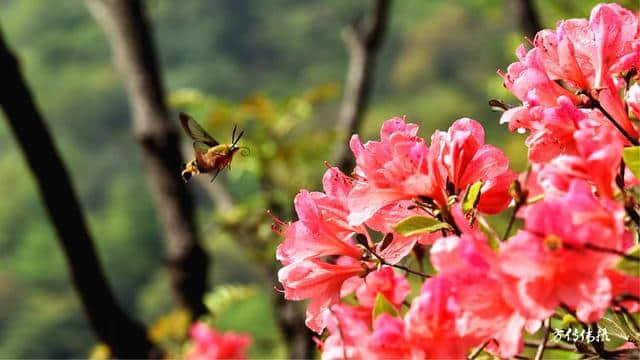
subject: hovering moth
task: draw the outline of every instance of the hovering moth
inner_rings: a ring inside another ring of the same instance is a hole
[[[195,159],[183,165],[181,175],[184,181],[188,182],[192,176],[202,173],[213,173],[212,182],[221,171],[230,166],[232,160],[237,151],[244,147],[237,147],[238,142],[242,137],[245,131],[241,131],[236,138],[237,126],[234,125],[231,144],[221,144],[210,135],[190,116],[184,113],[179,113],[180,122],[186,133],[194,140],[193,144]]]

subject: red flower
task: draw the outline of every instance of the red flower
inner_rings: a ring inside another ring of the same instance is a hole
[[[429,155],[430,175],[432,179],[432,195],[441,207],[447,206],[448,195],[458,195],[470,185],[478,181],[483,183],[477,209],[486,213],[498,213],[506,207],[511,200],[508,189],[517,176],[508,166],[508,160],[502,151],[491,145],[484,144],[484,130],[479,123],[472,119],[465,118],[455,121],[447,132],[436,131],[433,135]]]
[[[334,304],[339,303],[341,288],[346,280],[358,275],[363,270],[359,263],[355,262],[331,264],[318,259],[309,259],[289,264],[278,271],[278,280],[283,284],[286,300],[298,300],[311,299],[306,312],[306,326],[320,334],[326,325],[327,310]]]
[[[411,290],[408,282],[404,276],[395,273],[391,267],[385,266],[379,270],[369,273],[360,287],[356,290],[356,294],[359,304],[365,307],[374,308],[376,298],[380,293],[390,302],[398,307],[400,307]]]
[[[350,212],[348,219],[350,224],[359,225],[370,219],[378,210],[399,200],[409,200],[419,195],[428,193],[429,179],[427,175],[427,159],[428,149],[423,139],[417,136],[418,126],[414,124],[406,123],[404,119],[396,117],[386,121],[383,125],[380,133],[381,141],[372,141],[362,144],[357,134],[353,136],[350,143],[356,160],[356,167],[353,173],[359,178],[349,195],[348,204]]]
[[[621,250],[625,234],[623,223],[624,210],[617,204],[605,200],[603,205],[592,194],[588,184],[574,180],[565,196],[547,199],[533,205],[525,211],[525,230],[519,232],[501,246],[499,257],[500,268],[505,280],[509,285],[504,288],[512,302],[525,317],[532,319],[543,319],[552,315],[558,305],[564,304],[577,311],[577,315],[582,321],[591,322],[598,320],[607,308],[611,299],[611,284],[605,273],[619,258],[615,255],[594,250],[594,247]]]
[[[240,334],[231,332],[221,333],[202,322],[197,322],[190,328],[190,335],[193,342],[193,346],[187,355],[187,359],[192,360],[238,359],[246,359],[246,351],[251,342],[251,338],[245,334]]]

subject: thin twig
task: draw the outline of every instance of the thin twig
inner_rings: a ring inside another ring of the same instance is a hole
[[[541,360],[546,347],[549,336],[550,330],[551,328],[549,319],[546,319],[544,323],[545,330],[544,331],[544,336],[537,350],[534,360]]]
[[[587,243],[584,246],[584,248],[594,251],[599,252],[609,253],[617,255],[631,261],[640,262],[640,256],[631,255],[619,250],[602,247],[593,244]]]
[[[442,217],[441,219],[450,225],[455,234],[456,235],[460,236],[462,233],[458,226],[457,225],[453,217],[446,206],[441,206],[441,213]]]
[[[588,95],[592,101],[593,107],[599,110],[627,139],[635,146],[639,146],[640,142],[636,139],[635,139],[620,125],[618,123],[603,107],[599,101],[594,98],[590,95]]]
[[[637,296],[632,294],[624,293],[615,298],[614,301],[632,301],[639,302],[640,304],[640,297]]]
[[[565,351],[576,352],[576,348],[574,346],[562,343],[558,343],[554,344],[548,344],[546,345],[546,349],[557,350]],[[538,348],[541,344],[540,342],[532,341],[525,341],[524,344],[525,346]]]
[[[472,360],[476,358],[488,344],[490,340],[486,340],[477,348],[472,352],[468,358],[468,360]]]
[[[511,215],[506,229],[504,235],[503,233],[502,241],[505,241],[510,233],[515,220],[516,214],[519,209],[519,205],[517,203]]]
[[[515,205],[508,224],[502,239],[502,242],[506,240],[510,233],[515,220],[516,215],[519,210],[523,205],[527,204],[528,196],[528,190],[522,188],[522,186],[518,180],[513,183],[514,189],[512,190],[516,193],[513,196],[515,201]],[[526,174],[525,185],[531,173],[531,167],[529,166]]]
[[[377,258],[379,262],[383,265],[385,265],[397,268],[412,274],[420,276],[425,278],[429,278],[432,276],[428,274],[427,274],[417,271],[411,269],[405,266],[397,264],[392,264],[388,262],[378,254],[366,245],[367,251]]]
[[[413,270],[405,266],[396,264],[391,264],[385,261],[384,260],[383,264],[397,268],[412,274],[420,276],[425,278],[429,278],[432,276],[431,275],[421,272]]]
[[[628,195],[628,194],[625,188],[624,178],[625,170],[626,165],[623,159],[620,161],[619,172],[615,178],[615,182],[622,193],[624,206],[626,212],[630,219],[635,223],[636,227],[640,230],[640,215],[636,212],[634,203],[631,199],[632,197]]]

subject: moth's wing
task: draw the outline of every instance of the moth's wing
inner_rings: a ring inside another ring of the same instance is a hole
[[[211,146],[204,142],[200,141],[194,141],[193,144],[194,150],[196,154],[200,154],[201,155],[207,153]]]
[[[195,154],[196,161],[199,167],[202,171],[206,171],[211,166],[210,161],[208,161],[209,156],[205,156],[212,147],[207,144],[203,142],[199,141],[194,141],[193,146]]]
[[[200,126],[193,118],[186,114],[181,112],[179,116],[181,124],[185,131],[191,138],[197,142],[203,143],[211,147],[218,145],[219,143]],[[194,145],[195,148],[195,142]]]

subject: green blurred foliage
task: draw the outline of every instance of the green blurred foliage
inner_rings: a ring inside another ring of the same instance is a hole
[[[212,277],[214,284],[254,284],[258,295],[233,303],[215,323],[219,328],[249,332],[256,338],[250,353],[257,357],[282,356],[286,352],[273,315],[273,252],[278,238],[271,232],[265,208],[286,220],[292,218],[292,197],[299,188],[317,189],[332,148],[333,132],[347,58],[339,33],[343,27],[363,14],[369,1],[313,0],[184,1],[148,0],[166,85],[174,107],[189,111],[221,141],[229,141],[233,122],[248,132],[240,143],[251,148],[250,156],[235,158],[231,171],[219,176],[235,202],[233,209],[217,213],[202,190],[197,190],[201,231],[214,262]],[[163,246],[137,148],[130,127],[129,110],[122,83],[112,67],[108,43],[80,0],[45,2],[34,0],[5,0],[0,2],[0,23],[5,37],[19,56],[27,78],[67,164],[86,213],[108,276],[126,310],[157,328],[175,328],[177,343],[185,333],[183,315],[175,311],[163,259]],[[504,148],[518,171],[526,168],[523,135],[510,135],[485,103],[492,97],[512,102],[494,71],[511,63],[516,45],[523,40],[504,0],[399,0],[394,2],[391,25],[378,62],[374,95],[361,130],[363,139],[375,137],[384,118],[404,114],[421,125],[423,137],[464,115],[476,118],[486,126],[488,141]],[[0,357],[86,357],[95,342],[69,281],[66,265],[25,163],[4,121],[0,125]],[[595,1],[569,0],[565,1],[537,0],[536,4],[547,27],[564,17],[585,17]],[[635,0],[621,1],[631,6]]]

